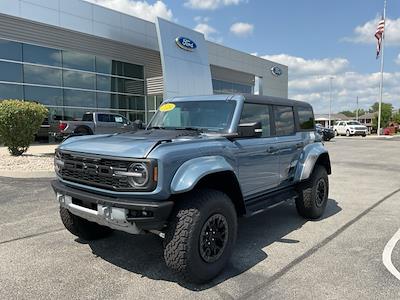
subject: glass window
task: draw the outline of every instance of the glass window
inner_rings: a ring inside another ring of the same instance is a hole
[[[128,115],[129,120],[133,121],[140,120],[143,122],[145,122],[145,113],[143,112],[129,112]]]
[[[111,118],[110,120],[110,115],[108,114],[98,114],[97,118],[99,122],[112,122]]]
[[[81,121],[84,114],[91,110],[89,109],[80,109],[68,108],[64,108],[63,114],[64,112],[63,119],[64,120],[77,121]]]
[[[167,104],[163,104],[160,109],[165,105],[166,110],[158,110],[149,127],[181,128],[183,127],[198,128],[204,130],[217,132],[226,131],[231,121],[234,111],[236,105],[236,101],[219,101],[212,100],[208,101],[189,101],[175,102]]]
[[[20,43],[9,41],[4,40],[0,40],[0,58],[3,59],[19,61],[22,61],[22,44]]]
[[[163,97],[162,95],[158,95],[154,97],[156,97],[156,109],[158,109],[158,108],[162,102],[163,101]]]
[[[127,93],[140,95],[144,95],[144,81],[134,80],[123,79],[124,84],[123,89],[121,92]]]
[[[314,118],[313,111],[311,107],[298,107],[298,113],[300,129],[304,129],[305,130],[310,129],[314,129]]]
[[[96,75],[96,88],[97,90],[106,91],[111,91],[112,77],[103,75]]]
[[[144,77],[143,66],[127,63],[122,63],[123,65],[123,74],[119,74],[126,77],[138,78],[143,79]]]
[[[0,83],[0,100],[7,99],[23,99],[23,86],[21,85],[10,84]]]
[[[61,70],[52,68],[37,66],[28,65],[24,65],[23,70],[24,68],[24,82],[27,83],[46,85],[59,86],[61,86]]]
[[[270,126],[270,113],[269,115],[270,106],[261,104],[245,103],[244,104],[244,105],[241,117],[240,123],[250,123],[261,122],[262,128],[262,137],[267,137],[271,135]]]
[[[0,81],[21,82],[22,82],[22,66],[21,64],[6,62],[0,62]]]
[[[98,93],[96,94],[97,108],[111,108],[112,98],[112,94],[106,93]]]
[[[127,96],[128,104],[128,108],[132,110],[145,110],[145,99],[144,97],[134,96]]]
[[[147,110],[152,111],[154,111],[156,108],[156,96],[148,96],[147,99]]]
[[[39,87],[33,86],[24,86],[24,92],[26,101],[27,100],[36,101],[45,105],[57,106],[61,106],[63,105],[62,100],[63,95],[62,94],[62,89],[56,88]]]
[[[100,73],[111,74],[112,68],[112,60],[102,57],[98,57],[97,55],[95,59],[96,63],[96,72]]]
[[[74,51],[64,50],[63,52],[62,50],[63,67],[66,68],[76,69],[80,70],[89,71],[95,71],[95,56],[88,54]]]
[[[93,114],[91,113],[86,113],[88,114],[84,114],[82,118],[82,121],[93,121]]]
[[[61,54],[60,50],[49,48],[31,45],[27,44],[23,44],[23,60],[26,62],[54,66],[61,67]]]
[[[293,108],[289,106],[274,106],[274,112],[275,122],[276,134],[279,135],[289,135],[294,133],[295,131],[294,121]]]
[[[93,92],[64,89],[63,91],[64,99],[64,105],[66,106],[85,107],[94,108],[95,106],[95,93]]]
[[[63,70],[63,82],[65,87],[70,87],[95,90],[95,82],[96,78],[94,74],[87,73],[83,72],[66,70]]]

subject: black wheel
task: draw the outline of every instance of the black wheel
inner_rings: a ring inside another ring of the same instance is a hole
[[[366,137],[366,134],[363,134],[362,137]]]
[[[74,130],[75,135],[76,134],[83,135],[90,135],[92,134],[91,130],[85,127],[78,127],[78,128]]]
[[[348,129],[346,132],[346,136],[349,137],[350,135],[350,131]]]
[[[296,207],[299,214],[304,217],[310,219],[316,219],[320,218],[323,214],[327,203],[329,190],[329,184],[327,172],[325,168],[321,165],[317,165],[314,170],[310,178],[306,181],[299,185],[298,191],[299,195],[296,199]]]
[[[93,223],[72,214],[65,208],[60,208],[60,214],[62,222],[67,230],[74,235],[78,236],[78,237],[88,241],[103,238],[111,234],[113,230],[110,228]]]
[[[166,233],[164,248],[164,256],[167,266],[174,270],[179,272],[184,276],[185,280],[198,283],[209,281],[220,273],[230,259],[236,239],[237,227],[237,218],[234,206],[230,198],[225,194],[217,190],[203,189],[188,194],[179,199]]]

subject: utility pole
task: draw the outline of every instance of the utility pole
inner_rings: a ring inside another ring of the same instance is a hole
[[[359,99],[357,95],[356,102],[356,119],[358,122],[359,118]]]
[[[330,90],[329,105],[329,112],[328,123],[328,127],[331,128],[331,110],[332,94],[332,80],[333,78],[332,77],[328,78],[330,79]]]

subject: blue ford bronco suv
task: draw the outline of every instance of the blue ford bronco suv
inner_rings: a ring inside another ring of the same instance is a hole
[[[286,200],[295,199],[298,214],[308,219],[318,219],[324,212],[328,197],[328,176],[331,172],[329,155],[315,131],[313,109],[308,103],[265,96],[243,95],[214,95],[212,96],[184,97],[165,100],[149,123],[146,129],[134,132],[102,135],[91,135],[67,138],[55,151],[55,170],[58,178],[51,183],[60,204],[60,213],[63,224],[73,234],[85,240],[90,240],[105,237],[115,229],[133,234],[154,233],[164,239],[164,257],[167,266],[183,274],[187,281],[206,282],[220,273],[230,258],[235,244],[238,217],[255,215]]]

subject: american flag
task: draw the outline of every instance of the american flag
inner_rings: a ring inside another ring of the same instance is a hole
[[[375,33],[375,37],[377,40],[376,54],[376,58],[378,59],[380,55],[382,42],[384,32],[385,24],[385,20],[382,18],[379,22]]]

